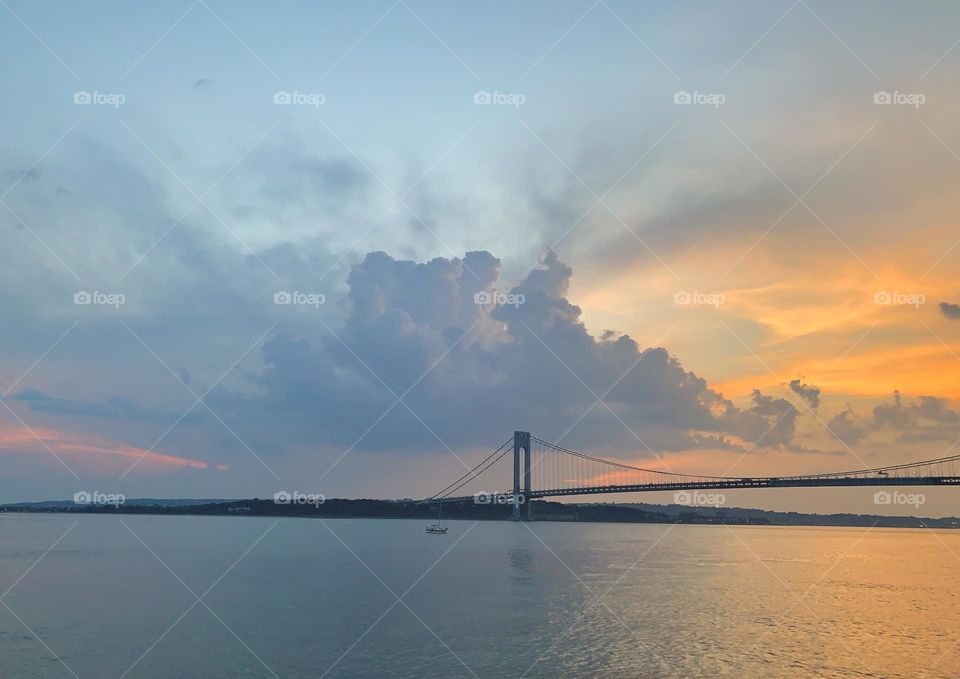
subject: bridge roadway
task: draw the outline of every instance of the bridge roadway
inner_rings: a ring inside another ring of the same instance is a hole
[[[847,476],[829,477],[786,477],[719,479],[685,482],[595,486],[533,490],[519,493],[529,499],[564,496],[663,491],[740,489],[751,488],[832,487],[852,487],[856,486],[877,487],[908,486],[960,486],[960,476],[931,476],[903,477],[878,475],[866,477]],[[475,495],[431,499],[423,501],[429,503],[474,502]],[[513,495],[513,491],[507,490],[494,493],[509,497]]]

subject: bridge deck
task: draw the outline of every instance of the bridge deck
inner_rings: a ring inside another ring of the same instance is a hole
[[[533,490],[526,494],[529,499],[565,496],[598,494],[693,490],[714,490],[756,488],[825,487],[844,487],[865,486],[869,487],[914,486],[960,486],[960,476],[934,476],[912,477],[879,476],[877,477],[851,477],[805,478],[801,477],[781,478],[750,478],[688,482],[598,486]],[[474,496],[459,496],[428,500],[431,502],[458,502],[473,501]],[[512,495],[512,490],[505,490],[498,493],[507,496]]]
[[[682,474],[671,471],[638,467],[614,460],[600,458],[562,447],[531,435],[525,431],[517,431],[475,467],[423,502],[435,503],[471,501],[474,495],[456,495],[457,491],[468,492],[467,484],[476,482],[479,476],[486,473],[488,487],[500,485],[505,479],[493,483],[488,472],[513,449],[512,488],[494,493],[498,498],[484,498],[490,501],[497,501],[517,495],[526,500],[550,497],[667,491],[729,490],[752,488],[879,487],[930,486],[960,487],[960,454],[943,457],[872,468],[774,477],[740,477]],[[596,485],[602,480],[618,480],[619,484]],[[535,453],[539,456],[536,463],[532,461]],[[516,506],[513,518],[519,518]]]

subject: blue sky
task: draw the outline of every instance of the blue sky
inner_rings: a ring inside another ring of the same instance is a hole
[[[851,2],[626,3],[612,2],[440,3],[434,2],[85,4],[8,2],[0,11],[5,142],[0,150],[2,366],[3,499],[67,497],[80,482],[137,495],[266,496],[280,483],[315,478],[327,495],[418,495],[462,469],[451,451],[469,461],[520,428],[623,459],[651,462],[648,446],[671,465],[695,471],[753,474],[850,468],[944,454],[957,436],[958,325],[936,305],[957,301],[954,188],[960,144],[952,82],[960,23],[954,7]],[[606,411],[580,416],[651,345],[656,365],[628,375]],[[470,301],[483,288],[528,293],[523,308],[478,309]],[[273,295],[284,290],[324,296],[323,305],[275,305]],[[123,294],[122,306],[73,304],[77,291]],[[514,399],[520,373],[550,396],[533,403]],[[788,385],[795,378],[822,390],[816,407]],[[411,386],[409,405],[377,420],[394,398]],[[688,292],[723,303],[677,305],[676,294]],[[920,304],[875,302],[883,291],[923,300]],[[375,479],[365,473],[375,461],[385,472]],[[809,508],[809,496],[797,496],[790,506]]]

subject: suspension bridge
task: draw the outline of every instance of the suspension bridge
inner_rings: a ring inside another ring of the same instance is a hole
[[[740,477],[685,474],[640,467],[589,455],[550,443],[523,431],[516,431],[513,436],[477,465],[448,486],[421,502],[431,503],[477,502],[481,503],[502,502],[512,504],[513,520],[530,520],[531,500],[547,497],[661,491],[687,491],[758,488],[882,486],[960,486],[960,455],[876,468],[802,475],[766,477]],[[512,487],[506,464],[498,464],[510,454],[512,448]],[[493,491],[476,490],[481,481]]]

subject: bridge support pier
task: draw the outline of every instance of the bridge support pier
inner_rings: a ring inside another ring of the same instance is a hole
[[[529,432],[515,431],[514,436],[513,496],[512,511],[512,520],[520,520],[529,521],[531,516],[530,509],[531,473],[531,436]],[[522,484],[521,488],[521,454],[523,459]]]
[[[531,493],[532,489],[531,464],[532,454],[530,436],[529,432],[523,432],[525,436],[524,455],[524,472],[523,495],[524,501],[522,505],[521,511],[524,521],[531,521]]]

